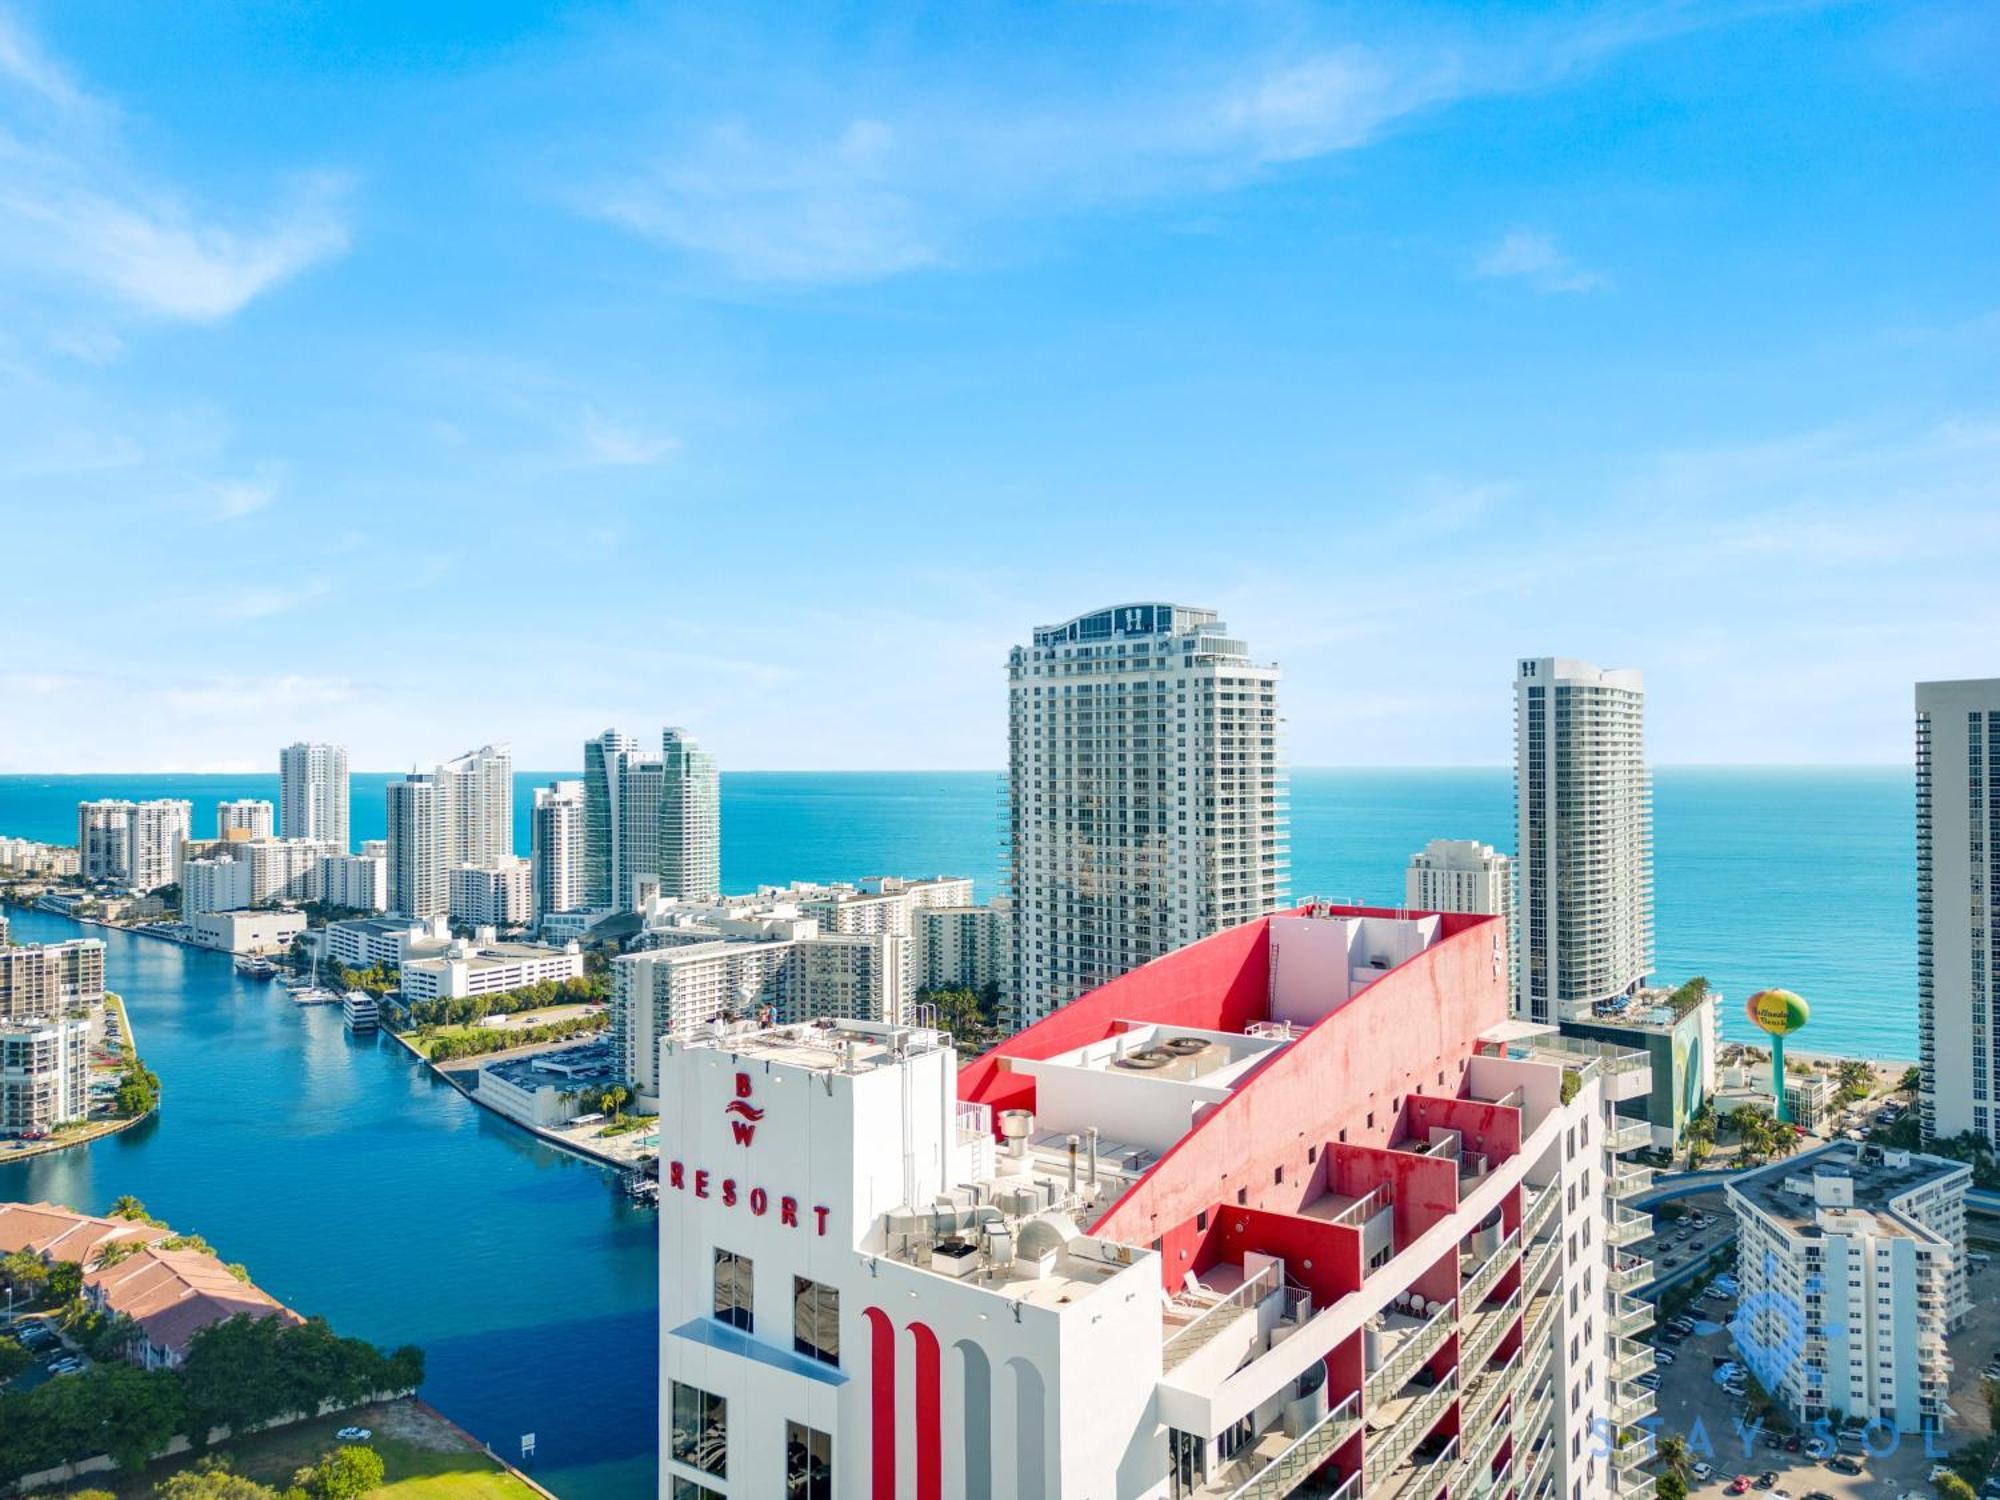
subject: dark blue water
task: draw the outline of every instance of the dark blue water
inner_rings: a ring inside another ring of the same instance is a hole
[[[127,1192],[175,1227],[204,1235],[226,1259],[245,1262],[260,1285],[300,1311],[325,1315],[339,1331],[388,1344],[416,1342],[428,1351],[427,1398],[505,1454],[530,1430],[539,1434],[537,1476],[568,1500],[635,1500],[655,1494],[656,1254],[653,1214],[626,1206],[609,1174],[541,1145],[436,1082],[393,1043],[348,1038],[335,1009],[295,1007],[275,986],[238,980],[228,958],[10,908],[16,941],[54,940],[86,932],[106,940],[108,982],[124,996],[143,1055],[164,1082],[164,1108],[155,1119],[103,1142],[0,1168],[0,1200],[51,1200],[98,1212]]]
[[[1805,1048],[1904,1058],[1916,1056],[1915,1011],[1913,780],[1906,767],[1852,769],[1661,768],[1656,774],[1655,885],[1659,976],[1676,980],[1702,972],[1728,996],[1724,1029],[1749,1040],[1739,1003],[1757,989],[1778,983],[1806,995],[1814,1010]],[[1002,784],[992,773],[733,773],[723,776],[724,886],[733,891],[798,879],[847,879],[874,873],[974,875],[987,895],[997,887]],[[1432,837],[1471,837],[1512,850],[1511,778],[1504,769],[1463,770],[1296,770],[1291,788],[1294,894],[1399,902],[1407,856]],[[196,832],[212,830],[215,802],[240,796],[276,797],[276,775],[0,776],[0,833],[73,843],[75,802],[93,796],[184,796],[193,800]],[[384,772],[354,775],[352,818],[355,839],[382,836]],[[559,773],[517,775],[516,846],[526,853],[531,789]]]

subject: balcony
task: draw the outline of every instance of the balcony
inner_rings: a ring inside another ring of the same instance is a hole
[[[1281,1263],[1272,1263],[1166,1336],[1162,1348],[1163,1371],[1171,1371],[1228,1328],[1240,1317],[1249,1313],[1265,1298],[1282,1291],[1283,1268]]]
[[[1531,1461],[1518,1492],[1523,1500],[1538,1500],[1547,1482],[1552,1469],[1554,1442],[1549,1442],[1543,1446]]]
[[[1517,1399],[1515,1405],[1515,1420],[1513,1426],[1516,1437],[1516,1458],[1531,1446],[1533,1441],[1543,1430],[1553,1409],[1553,1388],[1546,1388],[1525,1401]]]
[[[1609,1285],[1614,1292],[1623,1293],[1635,1292],[1649,1284],[1655,1276],[1653,1262],[1642,1257],[1617,1257],[1608,1277]]]
[[[1613,1204],[1608,1238],[1614,1247],[1623,1248],[1650,1237],[1654,1227],[1651,1215],[1627,1208],[1621,1204]]]
[[[1198,1491],[1198,1496],[1226,1500],[1276,1500],[1291,1493],[1351,1437],[1360,1425],[1359,1393],[1354,1393],[1295,1437],[1288,1437],[1280,1425],[1273,1428]]]
[[[1620,1163],[1607,1177],[1608,1192],[1614,1201],[1622,1202],[1647,1191],[1652,1187],[1656,1174],[1652,1169]]]
[[[1610,1419],[1621,1427],[1635,1425],[1654,1413],[1657,1407],[1654,1391],[1634,1383],[1615,1383],[1612,1388],[1608,1411]]]
[[[1391,1403],[1378,1414],[1371,1406],[1368,1420],[1386,1419],[1368,1437],[1365,1469],[1367,1486],[1371,1491],[1407,1460],[1456,1396],[1458,1387],[1456,1372],[1451,1372],[1434,1387],[1413,1398],[1403,1398]]]
[[[1529,1255],[1522,1282],[1522,1287],[1531,1294],[1540,1288],[1551,1266],[1557,1262],[1561,1253],[1560,1240],[1551,1239],[1535,1246]]]
[[[1469,1379],[1483,1368],[1506,1332],[1520,1316],[1523,1294],[1517,1289],[1500,1307],[1478,1315],[1475,1320],[1469,1320],[1462,1331],[1459,1361],[1459,1367],[1465,1378]]]
[[[1655,1310],[1650,1304],[1624,1295],[1618,1295],[1614,1300],[1610,1329],[1618,1336],[1632,1338],[1655,1325]]]
[[[1620,1434],[1620,1442],[1610,1455],[1611,1467],[1620,1475],[1632,1474],[1655,1457],[1656,1446],[1653,1433],[1629,1431]]]
[[[1539,1294],[1529,1303],[1524,1341],[1533,1356],[1537,1357],[1552,1325],[1556,1310],[1560,1303],[1560,1297],[1556,1291]]]
[[[1522,1232],[1525,1239],[1534,1239],[1548,1223],[1555,1209],[1559,1193],[1558,1185],[1552,1183],[1544,1187],[1528,1206],[1523,1219]]]
[[[1620,1116],[1618,1125],[1608,1133],[1605,1144],[1608,1151],[1617,1154],[1650,1147],[1652,1139],[1652,1130],[1648,1121]]]
[[[1657,1489],[1657,1481],[1653,1475],[1643,1472],[1623,1474],[1614,1469],[1612,1473],[1612,1490],[1619,1500],[1653,1500]]]
[[[1472,1424],[1465,1429],[1472,1434],[1473,1446],[1460,1463],[1453,1479],[1453,1493],[1479,1494],[1490,1488],[1492,1462],[1510,1431],[1506,1426],[1480,1427]]]
[[[1366,1377],[1363,1387],[1370,1412],[1382,1406],[1419,1373],[1457,1327],[1456,1300],[1447,1303],[1425,1322],[1402,1335],[1383,1363]],[[1390,1314],[1385,1332],[1397,1333],[1399,1323],[1406,1329],[1411,1328],[1411,1319]]]
[[[1477,1433],[1482,1431],[1496,1414],[1500,1405],[1519,1388],[1521,1356],[1519,1351],[1499,1370],[1488,1370],[1467,1378],[1466,1394],[1461,1403],[1461,1429]]]
[[[1653,1349],[1648,1345],[1631,1340],[1613,1337],[1609,1340],[1610,1372],[1614,1380],[1631,1380],[1657,1367]]]
[[[1475,1267],[1463,1282],[1459,1300],[1461,1305],[1469,1309],[1477,1309],[1492,1287],[1518,1257],[1522,1243],[1521,1231],[1517,1230],[1508,1235],[1501,1243],[1497,1251]],[[1462,1272],[1466,1257],[1461,1256]]]
[[[1408,1462],[1390,1474],[1383,1492],[1392,1500],[1430,1500],[1440,1493],[1445,1483],[1455,1472],[1460,1440],[1455,1435],[1434,1446],[1425,1445],[1412,1455]]]

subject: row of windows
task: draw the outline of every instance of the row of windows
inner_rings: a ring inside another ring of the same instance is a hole
[[[839,1291],[835,1288],[795,1275],[792,1279],[793,1326],[792,1331],[794,1352],[836,1367],[840,1364]],[[714,1251],[712,1316],[747,1333],[754,1333],[754,1266],[750,1258],[719,1247]]]
[[[672,1385],[670,1456],[677,1462],[717,1479],[727,1479],[728,1437],[728,1400],[677,1380]],[[832,1435],[788,1419],[785,1424],[785,1500],[832,1500]],[[683,1475],[673,1475],[670,1487],[670,1500],[723,1500],[716,1490]]]

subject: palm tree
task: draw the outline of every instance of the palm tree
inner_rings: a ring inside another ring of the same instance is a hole
[[[1685,1477],[1691,1467],[1692,1459],[1686,1439],[1678,1435],[1664,1435],[1656,1443],[1656,1456],[1665,1466],[1668,1472]]]
[[[110,1211],[110,1216],[132,1221],[143,1222],[149,1218],[144,1203],[133,1195],[127,1194],[117,1198],[112,1205]]]

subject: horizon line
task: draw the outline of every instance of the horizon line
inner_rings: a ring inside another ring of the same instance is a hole
[[[1768,761],[1668,761],[1647,763],[1650,770],[1785,770],[1808,771],[1875,770],[1915,770],[1912,762],[1835,761],[1827,762]],[[1004,767],[752,767],[722,768],[720,775],[1006,775]],[[0,770],[0,778],[40,777],[78,779],[90,777],[278,776],[278,770],[229,767],[137,770]],[[1287,774],[1303,771],[1382,771],[1405,772],[1497,771],[1512,773],[1509,763],[1322,763],[1285,766]],[[575,779],[584,776],[582,769],[515,767],[513,774]],[[350,768],[349,776],[408,775],[399,768]]]

